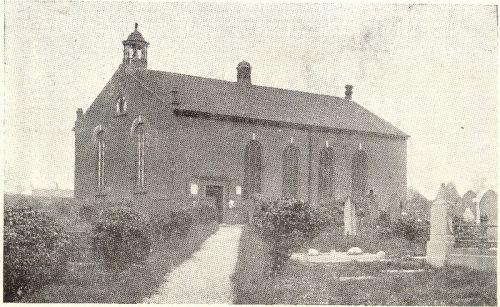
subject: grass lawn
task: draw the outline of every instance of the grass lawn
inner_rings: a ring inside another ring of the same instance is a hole
[[[446,267],[438,269],[411,263],[399,262],[347,263],[325,264],[303,263],[289,261],[280,275],[270,279],[266,275],[266,246],[251,230],[249,226],[245,226],[241,239],[239,256],[235,273],[232,278],[236,304],[342,304],[365,305],[496,305],[496,273],[477,271],[460,267]],[[419,273],[390,273],[386,270],[405,269],[418,268],[425,270]],[[400,249],[391,251],[395,255],[407,253],[404,243]],[[324,249],[342,250],[343,248],[330,247],[330,241]],[[322,242],[326,245],[327,241],[324,237]]]
[[[176,266],[192,255],[208,237],[218,229],[218,225],[214,223],[193,225],[186,238],[174,238],[161,242],[154,242],[153,250],[146,264],[141,266],[134,266],[127,270],[119,273],[109,273],[97,265],[74,267],[57,282],[47,285],[31,296],[22,301],[25,302],[48,303],[139,303],[145,298],[153,294],[164,281],[164,276]]]

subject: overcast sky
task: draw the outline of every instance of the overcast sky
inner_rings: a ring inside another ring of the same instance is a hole
[[[138,21],[140,30],[150,45],[148,52],[148,68],[235,81],[237,63],[244,59],[252,64],[252,82],[256,84],[333,95],[342,97],[345,83],[354,85],[354,100],[410,135],[408,142],[408,185],[433,199],[441,182],[453,181],[461,194],[477,186],[483,177],[487,186],[496,186],[496,104],[497,34],[496,8],[492,6],[384,5],[283,4],[277,5],[108,2],[104,3],[55,1],[35,3],[6,2],[6,33],[5,178],[5,191],[15,191],[54,187],[57,182],[60,188],[73,189],[74,139],[72,130],[78,106],[87,109],[121,63],[122,43]]]

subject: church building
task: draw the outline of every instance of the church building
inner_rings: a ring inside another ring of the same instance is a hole
[[[237,222],[243,218],[252,195],[257,194],[267,198],[287,197],[327,204],[342,201],[349,197],[356,203],[369,196],[376,195],[376,208],[367,208],[373,212],[397,212],[406,196],[406,142],[408,135],[364,108],[352,99],[353,87],[347,84],[344,98],[252,84],[251,78],[252,66],[243,60],[236,67],[236,82],[148,69],[148,43],[136,27],[123,43],[123,60],[114,74],[86,112],[78,108],[75,126],[75,197],[79,200],[95,204],[106,202],[128,202],[147,213],[210,202],[217,207],[219,222]]]

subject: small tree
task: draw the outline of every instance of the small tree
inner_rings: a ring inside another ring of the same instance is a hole
[[[293,250],[300,247],[307,241],[312,239],[318,235],[320,230],[330,223],[331,217],[326,209],[321,207],[315,208],[309,203],[297,200],[283,199],[267,202],[261,202],[254,211],[252,221],[253,225],[263,240],[267,243],[270,248],[271,268],[271,274],[276,275],[282,268],[284,264],[290,257]]]

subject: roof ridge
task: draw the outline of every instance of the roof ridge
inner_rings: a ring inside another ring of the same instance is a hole
[[[312,92],[286,88],[269,86],[265,85],[261,85],[251,84],[250,87],[262,88],[278,90],[305,94],[317,96],[323,96],[331,98],[336,98],[342,100],[346,102],[353,102],[357,104],[354,100],[347,100],[344,98],[337,96],[327,94],[317,93]],[[183,76],[216,81],[223,83],[233,84],[237,84],[237,81],[233,81],[208,77],[198,76],[189,74],[157,70],[147,69],[147,71],[152,72],[168,74]]]

